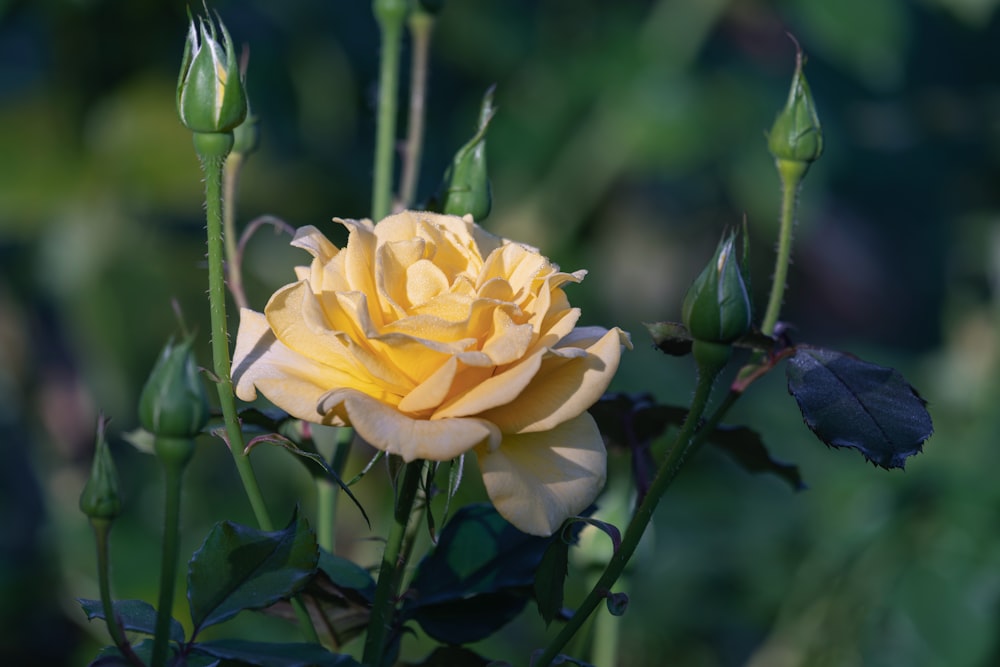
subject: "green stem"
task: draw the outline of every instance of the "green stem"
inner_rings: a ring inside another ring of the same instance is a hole
[[[263,531],[272,531],[274,528],[250,460],[245,451],[244,439],[235,401],[231,376],[231,363],[227,325],[223,249],[222,199],[221,184],[224,161],[232,146],[232,135],[195,133],[195,149],[202,162],[206,185],[206,205],[211,341],[213,357],[213,368],[229,446],[235,465],[259,526]],[[308,640],[319,643],[318,637],[309,615],[302,603],[296,598],[291,601],[302,630]]]
[[[419,174],[424,134],[424,123],[429,53],[435,18],[430,13],[417,9],[410,15],[409,28],[412,35],[410,89],[407,135],[400,181],[400,202],[405,209],[413,203]]]
[[[398,580],[396,572],[406,565],[401,559],[401,550],[422,474],[423,461],[414,461],[406,465],[398,491],[394,514],[380,568],[367,635],[362,662],[369,667],[381,667],[385,650],[385,643],[393,622],[395,599],[398,593],[396,586]]]
[[[110,589],[110,569],[109,546],[112,521],[108,519],[98,519],[92,518],[90,522],[94,530],[97,552],[97,562],[100,596],[108,630],[113,642],[128,662],[137,667],[145,667],[143,662],[134,652],[126,638],[114,611],[112,595]]]
[[[791,253],[792,235],[796,213],[799,188],[809,163],[784,160],[776,160],[782,186],[782,199],[778,248],[772,285],[768,303],[761,327],[763,334],[771,336],[774,332],[782,305]]]
[[[593,627],[593,640],[589,657],[589,661],[594,665],[615,665],[615,657],[618,653],[619,639],[620,619],[610,614],[592,615]]]
[[[719,368],[713,372],[699,371],[697,384],[689,412],[667,456],[661,465],[646,495],[629,524],[619,547],[612,557],[594,586],[570,619],[533,665],[535,667],[547,667],[606,597],[621,574],[635,551],[651,519],[659,501],[682,467],[689,454],[700,441],[692,438],[704,412]]]
[[[387,216],[391,211],[393,161],[398,98],[399,64],[403,29],[406,16],[405,10],[400,11],[395,7],[385,7],[395,3],[375,0],[375,15],[381,29],[381,63],[379,87],[372,211],[373,220],[377,221]]]
[[[164,460],[165,506],[160,583],[160,590],[152,655],[151,667],[163,667],[166,663],[172,616],[174,594],[179,556],[179,524],[183,470],[185,466],[185,462]]]
[[[231,377],[231,364],[226,309],[225,285],[223,252],[222,203],[221,181],[224,161],[226,153],[211,154],[206,150],[199,150],[205,175],[206,191],[207,234],[211,336],[213,359],[213,368],[229,446],[239,475],[260,528],[267,532],[275,529],[267,509],[249,457],[245,455],[243,435],[237,412]]]
[[[225,250],[225,257],[226,277],[230,292],[238,309],[247,308],[248,304],[243,286],[241,266],[237,243],[238,237],[235,229],[236,207],[236,192],[244,160],[244,154],[234,152],[229,154],[225,161],[224,176],[223,235]]]

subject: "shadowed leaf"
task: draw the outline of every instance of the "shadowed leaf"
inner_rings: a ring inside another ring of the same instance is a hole
[[[759,434],[748,427],[738,427],[718,426],[711,436],[710,444],[714,445],[724,451],[746,470],[753,473],[769,472],[776,475],[785,481],[795,490],[802,490],[806,488],[797,465],[782,462],[772,458]]]
[[[226,664],[252,665],[262,667],[360,667],[359,663],[350,656],[331,653],[318,644],[308,643],[270,643],[240,640],[215,640],[194,645],[193,652],[224,660]]]
[[[795,397],[806,424],[823,442],[832,447],[846,447],[858,449],[870,462],[885,468],[904,467],[906,458],[921,451],[922,445],[933,432],[932,422],[924,401],[898,371],[861,360],[853,356],[825,349],[800,346],[789,362],[787,370],[788,390]]]
[[[125,631],[138,632],[151,635],[155,633],[156,617],[156,611],[153,606],[143,600],[123,600],[113,602],[113,612]],[[89,620],[97,618],[105,619],[104,609],[101,600],[78,599]],[[176,619],[171,619],[169,639],[178,642],[184,642],[184,632],[180,623]]]
[[[536,570],[549,543],[556,538],[531,536],[519,531],[503,519],[490,504],[476,504],[461,508],[444,527],[437,546],[419,565],[406,599],[403,616],[417,621],[428,635],[440,641],[452,644],[461,644],[480,640],[491,634],[519,613],[530,598]]]
[[[189,564],[188,597],[195,631],[226,620],[246,609],[261,609],[298,592],[315,573],[318,559],[318,549],[315,536],[307,524],[296,515],[284,530],[267,532],[228,522],[216,524],[199,550],[195,552]]]

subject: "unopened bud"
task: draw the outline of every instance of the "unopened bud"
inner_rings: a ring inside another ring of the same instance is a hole
[[[85,485],[79,500],[79,506],[82,512],[90,518],[109,521],[117,517],[121,510],[121,501],[118,488],[118,476],[115,464],[105,437],[106,420],[102,416],[98,422],[96,443],[90,476]]]
[[[232,40],[228,31],[222,22],[218,20],[218,29],[223,39],[223,44],[218,43],[216,23],[210,18],[198,18],[198,24],[191,18],[177,89],[177,106],[181,120],[186,127],[196,133],[228,133],[242,123],[247,113],[247,102]]]
[[[735,246],[737,233],[732,231],[723,236],[712,259],[695,281],[687,293],[682,308],[682,317],[685,326],[694,340],[715,343],[730,343],[745,334],[751,326],[752,306],[744,270],[746,243],[744,238],[744,259],[737,257]]]
[[[193,339],[189,338],[176,345],[171,341],[165,346],[142,391],[139,406],[139,415],[142,426],[159,438],[192,438],[202,431],[208,420],[209,408],[206,390],[192,352]]]
[[[444,192],[441,198],[441,211],[446,214],[463,216],[469,214],[478,222],[486,218],[490,211],[492,202],[491,189],[487,170],[485,134],[496,110],[493,104],[494,87],[490,86],[484,96],[481,107],[478,130],[471,140],[458,150],[444,177]]]
[[[796,66],[788,98],[785,106],[778,115],[768,135],[768,149],[776,160],[803,163],[807,166],[821,156],[823,148],[823,139],[822,130],[810,89],[803,72],[804,61],[802,52],[797,46]]]

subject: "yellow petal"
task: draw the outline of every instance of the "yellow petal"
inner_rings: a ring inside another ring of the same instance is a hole
[[[587,328],[575,336],[571,334],[543,359],[541,366],[532,381],[513,401],[478,415],[496,424],[504,434],[546,431],[582,413],[597,401],[608,387],[618,367],[622,346],[629,344],[627,334],[616,328],[607,331],[596,341],[592,340],[596,332],[604,332],[598,328]]]
[[[538,350],[537,352],[525,358],[502,373],[494,375],[471,387],[466,391],[458,395],[434,413],[432,419],[442,419],[480,415],[498,406],[504,406],[519,396],[532,381],[541,365],[545,350]]]
[[[551,430],[519,435],[504,435],[500,447],[493,451],[481,446],[476,450],[486,490],[497,511],[514,526],[525,533],[544,536],[551,535],[566,518],[580,514],[593,502],[604,485],[606,473],[606,453],[599,430],[589,414],[584,413]]]
[[[445,399],[450,391],[458,369],[458,362],[456,358],[452,357],[426,379],[406,395],[399,403],[397,407],[401,412],[413,414],[433,409],[440,405]]]
[[[335,411],[344,413],[357,433],[375,448],[401,456],[406,461],[421,459],[441,461],[452,459],[480,445],[488,449],[499,446],[500,434],[495,426],[483,420],[470,418],[430,421],[410,418],[389,406],[357,391],[343,389],[330,392],[323,396],[318,405],[320,411],[325,414]]]
[[[374,394],[390,393],[401,396],[410,391],[415,384],[382,356],[374,354],[356,343],[357,337],[351,337],[355,332],[331,329],[328,322],[330,314],[322,309],[307,283],[302,282],[289,285],[277,291],[270,299],[265,309],[267,321],[276,338],[291,350],[320,364],[336,368],[353,377],[356,381],[344,385],[368,391],[374,388]]]
[[[440,294],[447,293],[451,284],[444,272],[428,259],[420,259],[405,269],[405,288],[408,307],[413,307],[426,303]]]
[[[249,402],[256,399],[258,390],[279,408],[300,419],[316,422],[324,419],[317,409],[318,400],[333,387],[352,386],[357,381],[343,372],[297,354],[276,340],[263,314],[242,308],[233,361],[232,376],[237,397]]]

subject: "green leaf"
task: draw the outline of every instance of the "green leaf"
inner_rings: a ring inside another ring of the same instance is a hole
[[[251,665],[261,667],[360,667],[359,663],[350,656],[331,653],[317,643],[272,643],[229,639],[198,643],[193,646],[193,652],[224,660],[229,665],[231,660],[243,665]]]
[[[475,504],[461,508],[444,527],[436,547],[419,565],[406,598],[403,617],[415,619],[431,637],[445,643],[461,644],[484,639],[521,612],[530,596],[536,570],[549,543],[556,538],[531,536],[519,531],[507,522],[488,504]]]
[[[724,451],[746,470],[753,473],[769,472],[781,478],[797,491],[806,488],[801,476],[798,466],[780,461],[771,457],[760,435],[748,427],[718,426],[710,437],[710,443]]]
[[[561,539],[551,541],[543,556],[535,575],[534,588],[538,610],[547,628],[562,610],[564,595],[564,585],[568,570],[568,551],[569,545]]]
[[[906,458],[921,451],[922,445],[933,432],[932,422],[924,401],[898,371],[866,362],[850,355],[824,349],[800,346],[790,361],[787,370],[788,390],[795,397],[806,424],[823,442],[832,447],[846,447],[858,449],[869,461],[884,468],[904,467]]]
[[[216,524],[201,547],[193,556],[189,565],[188,584],[188,597],[196,635],[200,629],[229,619],[244,609],[261,609],[298,592],[315,573],[319,556],[315,535],[304,520],[294,516],[288,527],[281,531],[267,532],[226,521]]]
[[[113,612],[124,630],[132,632],[138,632],[151,635],[155,633],[156,617],[157,613],[153,606],[143,600],[123,600],[113,602]],[[84,599],[77,599],[87,616],[88,620],[98,618],[104,620],[105,616],[103,605],[100,600]],[[171,619],[170,632],[170,639],[179,643],[184,642],[184,629],[176,619]]]

